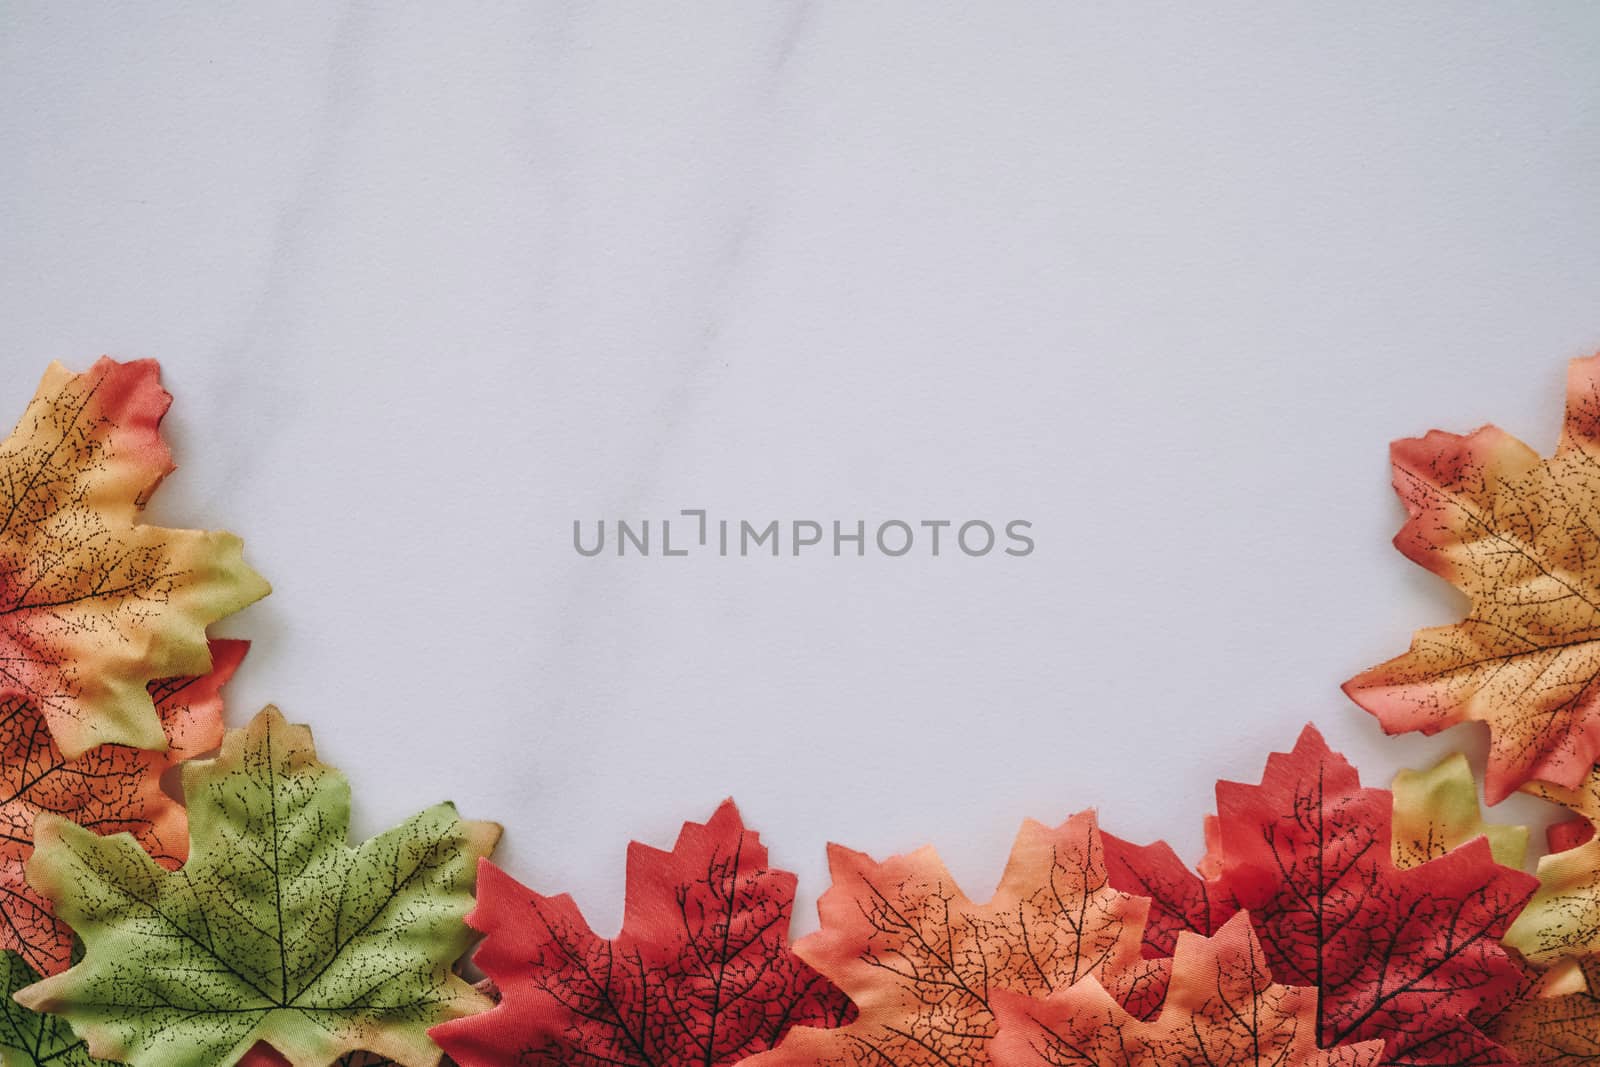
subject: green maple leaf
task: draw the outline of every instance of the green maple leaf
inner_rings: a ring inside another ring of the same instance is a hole
[[[272,1044],[295,1067],[324,1067],[343,1053],[368,1049],[408,1067],[433,1067],[441,1057],[426,1028],[489,1007],[490,1001],[450,970],[474,936],[464,924],[477,859],[487,854],[500,833],[497,825],[462,821],[446,802],[352,849],[348,844],[349,787],[341,774],[317,761],[309,729],[290,725],[270,706],[243,731],[229,731],[218,759],[187,764],[183,781],[190,808],[190,858],[177,872],[163,869],[126,833],[102,838],[62,818],[40,816],[28,877],[86,943],[84,962],[15,994],[23,1007],[62,1015],[96,1056],[144,1067],[230,1067],[259,1040]]]
[[[17,952],[6,950],[0,963],[0,978],[5,984],[0,993],[0,1063],[7,1067],[98,1067],[104,1062],[91,1057],[86,1045],[61,1018],[32,1011],[12,999],[12,993],[39,980],[40,976]],[[73,954],[74,963],[81,957],[81,947],[75,944]]]

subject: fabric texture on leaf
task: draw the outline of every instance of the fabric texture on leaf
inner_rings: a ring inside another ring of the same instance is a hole
[[[1218,824],[1214,816],[1206,818],[1207,860],[1199,865],[1199,878],[1164,840],[1148,845],[1136,845],[1102,831],[1109,883],[1118,890],[1151,900],[1143,930],[1142,956],[1149,959],[1166,959],[1175,955],[1180,934],[1192,931],[1210,935],[1240,910],[1238,904],[1216,867]]]
[[[160,387],[154,360],[121,364],[104,358],[78,376],[53,363],[15,430],[0,447],[0,698],[22,698],[37,706],[68,759],[104,742],[158,750],[167,743],[146,686],[152,679],[204,675],[211,667],[204,627],[266,595],[270,587],[242,561],[240,541],[231,534],[160,528],[138,522],[144,503],[173,465],[157,428],[172,398]]]
[[[0,1067],[91,1067],[107,1062],[91,1057],[86,1045],[62,1018],[33,1011],[16,1002],[12,995],[42,977],[17,953],[5,950],[3,957],[4,988],[0,992]]]
[[[1107,883],[1102,847],[1093,813],[1083,813],[1052,829],[1030,820],[1020,832],[998,889],[988,903],[978,904],[964,895],[931,847],[879,863],[862,854],[836,846],[829,848],[833,883],[819,901],[822,929],[796,942],[796,952],[848,994],[859,1010],[858,1020],[838,1029],[796,1028],[772,1051],[750,1059],[748,1067],[799,1067],[803,1065],[895,1065],[899,1067],[975,1067],[989,1063],[989,1043],[996,1030],[992,999],[1001,989],[1041,997],[1093,975],[1124,1004],[1159,1003],[1165,990],[1166,966],[1140,957],[1140,938],[1149,902],[1112,889]]]
[[[258,1044],[239,1062],[241,1067],[288,1067],[289,1061],[269,1045]],[[361,1051],[343,1054],[331,1062],[328,1067],[394,1067],[394,1061],[368,1052]]]
[[[182,806],[161,788],[161,775],[176,764],[215,748],[223,738],[221,687],[231,677],[249,645],[242,641],[212,641],[213,670],[203,677],[168,679],[150,683],[149,689],[169,744],[163,752],[104,745],[68,760],[55,745],[35,703],[16,696],[0,702],[0,838],[1,948],[17,951],[32,970],[55,974],[69,965],[73,937],[46,900],[27,884],[24,865],[33,852],[34,821],[41,811],[63,816],[100,834],[128,832],[162,865],[176,869],[187,855],[186,817]]]
[[[1472,601],[1463,622],[1417,632],[1409,651],[1344,683],[1347,694],[1377,717],[1387,732],[1434,732],[1465,721],[1485,721],[1492,733],[1487,776],[1488,801],[1495,804],[1533,778],[1575,788],[1600,757],[1600,526],[1592,521],[1600,502],[1600,356],[1570,364],[1565,422],[1556,454],[1549,459],[1492,425],[1465,436],[1436,431],[1392,445],[1394,486],[1410,514],[1394,543],[1409,558],[1460,588]]]
[[[1247,908],[1277,981],[1319,989],[1319,1043],[1326,1048],[1378,1038],[1386,1041],[1385,1064],[1513,1067],[1515,1060],[1481,1030],[1516,996],[1524,972],[1501,946],[1500,939],[1538,883],[1531,876],[1495,864],[1487,841],[1480,837],[1413,868],[1396,867],[1391,850],[1392,796],[1385,790],[1361,788],[1356,771],[1308,726],[1292,753],[1271,755],[1260,785],[1220,782],[1217,787],[1218,816],[1205,893],[1215,906],[1205,912],[1189,906],[1171,912],[1168,901],[1192,902],[1203,879],[1166,862],[1171,849],[1135,850],[1107,834],[1107,848],[1122,861],[1112,865],[1112,885],[1137,893],[1157,889],[1151,906],[1163,929],[1191,928],[1209,936],[1232,907]],[[1161,866],[1144,865],[1147,855],[1161,859]],[[1130,867],[1142,870],[1138,879],[1126,878]]]
[[[1563,852],[1578,847],[1595,838],[1596,834],[1596,827],[1586,819],[1569,819],[1554,823],[1546,827],[1547,851],[1551,853]]]
[[[789,950],[788,937],[796,883],[794,875],[769,867],[766,850],[729,800],[704,825],[687,822],[670,853],[632,842],[628,851],[625,915],[621,933],[610,941],[594,935],[569,896],[547,897],[526,889],[486,860],[481,866],[478,903],[467,921],[488,936],[473,960],[500,990],[501,1003],[486,1013],[444,1024],[431,1034],[461,1067],[676,1067],[732,1065],[771,1047],[795,1025],[836,1026],[853,1016],[846,997]]]
[[[1391,785],[1394,798],[1392,848],[1395,865],[1406,869],[1440,857],[1480,835],[1487,838],[1495,861],[1503,866],[1519,869],[1524,866],[1528,839],[1527,827],[1486,824],[1478,800],[1477,784],[1466,757],[1458,753],[1447,757],[1428,771],[1402,770]]]
[[[1541,985],[1513,1003],[1500,1020],[1494,1035],[1527,1067],[1579,1067],[1600,1062],[1600,957],[1588,956],[1579,961],[1566,976],[1553,971]]]
[[[495,844],[498,826],[461,821],[450,804],[440,804],[353,848],[347,844],[350,795],[344,776],[317,761],[309,730],[288,724],[270,707],[242,730],[227,732],[219,758],[187,763],[183,776],[190,817],[190,857],[176,872],[160,867],[127,835],[101,837],[58,817],[40,815],[28,876],[87,945],[84,961],[17,994],[24,1006],[63,1015],[97,1056],[145,1067],[229,1067],[261,1040],[270,1043],[295,1067],[323,1067],[342,1054],[366,1049],[409,1067],[432,1067],[440,1058],[426,1027],[487,1007],[490,1001],[449,969],[473,938],[462,920],[470,905],[474,864]]]
[[[1092,976],[1046,998],[1031,998],[999,991],[994,999],[999,1026],[990,1054],[996,1067],[1376,1067],[1382,1059],[1383,1043],[1377,1040],[1325,1050],[1317,1045],[1317,990],[1275,984],[1247,915],[1239,913],[1209,939],[1187,931],[1178,935],[1168,994],[1160,1014],[1148,1022],[1133,1018]]]
[[[1539,965],[1547,965],[1567,956],[1586,956],[1600,952],[1600,840],[1564,822],[1551,829],[1552,844],[1572,843],[1569,848],[1541,857],[1537,869],[1539,889],[1507,934],[1506,941]],[[1528,792],[1574,811],[1591,830],[1600,824],[1600,768],[1595,768],[1575,790],[1535,782],[1524,788]]]

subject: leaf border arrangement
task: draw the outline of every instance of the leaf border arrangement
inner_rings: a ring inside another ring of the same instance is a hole
[[[232,534],[145,526],[140,512],[173,463],[158,426],[170,403],[155,362],[102,359],[80,375],[54,363],[0,454],[0,930],[7,994],[0,1002],[0,1067],[232,1067],[559,1067],[1243,1067],[1575,1067],[1600,1058],[1600,355],[1571,362],[1561,443],[1548,459],[1491,425],[1464,436],[1437,431],[1392,445],[1394,486],[1408,513],[1395,546],[1470,598],[1462,621],[1417,632],[1408,651],[1345,682],[1345,692],[1392,734],[1484,722],[1491,738],[1483,791],[1492,804],[1519,790],[1568,810],[1531,875],[1526,828],[1486,823],[1472,766],[1459,754],[1374,789],[1308,725],[1290,751],[1269,755],[1259,783],[1218,782],[1204,855],[1191,867],[1163,842],[1137,846],[1103,831],[1091,810],[1052,826],[1024,822],[993,897],[980,903],[964,894],[931,847],[881,860],[833,844],[819,931],[789,943],[796,877],[769,865],[765,847],[728,800],[703,824],[688,821],[672,850],[629,845],[625,923],[615,939],[595,935],[571,898],[527,889],[487,859],[501,830],[441,803],[362,843],[348,842],[351,793],[341,774],[317,760],[310,732],[268,707],[243,727],[224,731],[221,690],[247,649],[205,630],[269,592]]]

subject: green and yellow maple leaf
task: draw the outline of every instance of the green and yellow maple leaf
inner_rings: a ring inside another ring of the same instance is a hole
[[[13,1000],[14,993],[39,980],[41,976],[17,952],[6,950],[0,957],[0,979],[4,984],[0,991],[0,1064],[4,1067],[95,1067],[106,1062],[92,1058],[84,1041],[76,1035],[63,1019],[30,1010]],[[81,958],[81,946],[74,946],[73,962]]]
[[[1506,935],[1506,941],[1539,965],[1548,965],[1568,956],[1589,956],[1600,952],[1600,838],[1591,838],[1576,847],[1542,856],[1536,870],[1541,886]],[[1600,827],[1600,767],[1595,767],[1575,790],[1546,783],[1531,783],[1522,790],[1567,808],[1595,827]]]
[[[1403,770],[1396,775],[1392,788],[1394,799],[1391,845],[1394,864],[1400,868],[1418,867],[1480,836],[1487,837],[1494,860],[1501,865],[1521,870],[1525,861],[1528,838],[1527,827],[1490,824],[1483,819],[1476,780],[1465,756],[1457,752],[1425,771]]]
[[[240,1061],[258,1041],[269,1043],[295,1067],[324,1067],[345,1053],[366,1049],[408,1067],[433,1067],[441,1057],[426,1028],[491,1006],[489,1000],[450,970],[474,936],[462,920],[470,906],[475,863],[493,848],[499,826],[461,820],[447,802],[353,848],[348,845],[349,787],[342,775],[317,760],[308,728],[290,725],[269,706],[244,730],[228,732],[218,759],[188,764],[183,775],[191,833],[189,859],[176,872],[163,869],[126,833],[102,838],[62,818],[40,816],[28,876],[87,945],[84,962],[16,994],[23,1007],[59,1014],[84,1038],[92,1055],[144,1067],[227,1067]]]

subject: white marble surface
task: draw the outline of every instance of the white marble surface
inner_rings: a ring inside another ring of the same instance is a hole
[[[731,792],[802,882],[807,927],[830,837],[881,854],[935,839],[976,894],[992,886],[1016,822],[1098,805],[1109,827],[1195,849],[1215,776],[1247,777],[1312,718],[1377,781],[1475,737],[1386,741],[1336,684],[1458,608],[1457,598],[1388,547],[1402,512],[1386,487],[1390,437],[1495,420],[1545,449],[1555,443],[1564,360],[1600,347],[1600,10],[1590,3],[1399,5],[774,4],[626,5],[8,5],[0,16],[0,398],[18,413],[48,359],[158,356],[178,402],[169,423],[181,466],[152,509],[161,521],[235,528],[277,593],[223,628],[257,643],[232,692],[236,723],[269,699],[316,727],[324,753],[354,779],[364,832],[442,797],[508,826],[502,861],[539,889],[572,889],[603,929],[617,922],[626,838],[661,843]],[[697,505],[734,518],[1030,518],[1039,546],[1030,558],[580,559],[569,546],[572,519],[657,516]]]

